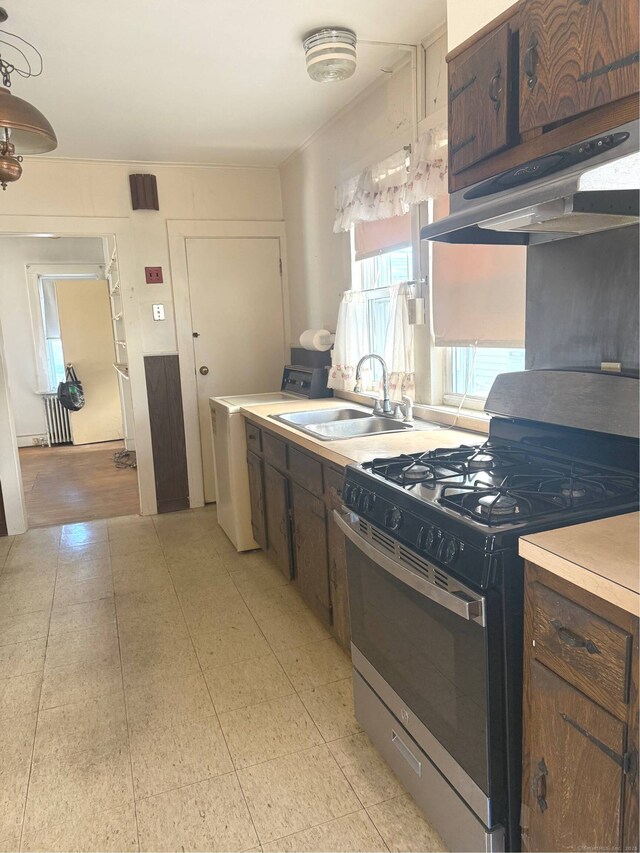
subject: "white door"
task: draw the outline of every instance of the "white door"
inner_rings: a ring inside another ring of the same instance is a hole
[[[70,416],[73,443],[77,445],[122,439],[123,435],[121,407],[117,375],[113,365],[115,359],[111,311],[107,280],[56,280],[56,293],[63,351],[65,362],[73,364],[76,373],[83,386],[86,404],[79,412],[72,412]]]
[[[187,238],[186,244],[197,384],[205,501],[211,502],[216,500],[212,434],[209,398],[213,397],[271,391],[280,389],[286,350],[283,293],[280,260],[280,242],[278,238]]]

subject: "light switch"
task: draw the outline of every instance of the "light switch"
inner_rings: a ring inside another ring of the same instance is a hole
[[[154,321],[160,321],[165,320],[165,310],[163,304],[153,304],[152,306],[153,316]]]

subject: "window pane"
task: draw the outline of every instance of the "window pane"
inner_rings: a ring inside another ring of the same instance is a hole
[[[457,347],[451,349],[451,368],[447,392],[462,395],[466,393],[470,396],[475,397],[486,398],[496,376],[501,373],[524,370],[525,350],[518,348],[477,348],[475,354],[472,347]]]
[[[49,387],[51,391],[56,391],[59,383],[65,380],[65,366],[62,346],[62,342],[60,338],[50,338],[46,340],[48,374],[49,380]]]
[[[412,251],[410,246],[355,262],[354,267],[354,273],[353,289],[362,290],[368,290],[398,284],[412,279]]]

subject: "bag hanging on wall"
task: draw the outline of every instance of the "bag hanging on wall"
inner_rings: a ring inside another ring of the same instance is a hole
[[[69,365],[66,369],[66,381],[58,383],[57,396],[58,400],[63,407],[71,411],[78,411],[84,407],[85,401],[82,384],[78,378],[73,367]]]

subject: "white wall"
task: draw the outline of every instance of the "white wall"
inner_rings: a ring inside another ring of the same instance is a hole
[[[412,141],[412,102],[411,67],[407,64],[340,114],[305,146],[289,158],[280,168],[283,206],[287,232],[292,341],[296,341],[303,330],[312,327],[335,329],[340,293],[351,286],[349,233],[334,234],[334,188],[341,179],[390,154]]]
[[[447,15],[448,49],[450,51],[475,33],[508,8],[514,4],[514,0],[447,0]]]
[[[105,263],[102,242],[99,238],[63,238],[55,239],[28,237],[0,237],[0,321],[3,333],[9,389],[13,403],[13,415],[19,445],[29,445],[33,437],[47,435],[42,400],[37,394],[36,354],[33,339],[26,273],[27,264],[82,264],[95,265]]]
[[[152,164],[69,161],[53,158],[26,158],[23,177],[3,194],[0,210],[0,233],[50,231],[71,235],[116,233],[121,267],[134,414],[142,511],[148,513],[155,512],[155,489],[151,459],[151,445],[142,355],[177,352],[167,228],[169,220],[247,220],[278,221],[283,219],[278,170],[271,168],[196,167]],[[17,508],[16,492],[20,482],[11,476],[17,455],[14,437],[7,427],[6,399],[0,393],[0,475],[6,504]],[[129,175],[138,171],[157,175],[160,211],[131,211]],[[144,266],[163,266],[164,284],[151,286],[144,284]],[[151,306],[153,302],[164,302],[166,321],[152,321]],[[8,520],[11,532],[20,532],[25,523],[17,510]]]

